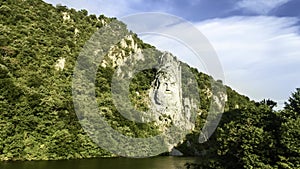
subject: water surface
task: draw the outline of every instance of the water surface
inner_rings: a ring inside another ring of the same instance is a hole
[[[201,160],[199,158],[191,157],[155,157],[151,158],[138,159],[128,158],[99,158],[95,159],[73,160],[49,161],[37,161],[15,162],[0,162],[0,169],[185,169],[184,164],[187,162],[196,162]]]

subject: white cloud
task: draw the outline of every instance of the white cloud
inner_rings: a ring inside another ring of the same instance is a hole
[[[291,0],[242,0],[237,3],[237,7],[240,8],[246,9],[246,10],[260,14],[266,14],[270,12],[271,10],[276,8],[290,1]]]
[[[213,45],[218,54],[224,69],[226,82],[235,89],[249,96],[253,99],[260,100],[264,98],[270,98],[276,100],[286,100],[290,94],[295,88],[300,86],[300,81],[299,77],[300,73],[300,36],[298,33],[299,27],[295,26],[297,19],[293,18],[261,17],[234,17],[223,19],[216,19],[198,23],[197,26]]]

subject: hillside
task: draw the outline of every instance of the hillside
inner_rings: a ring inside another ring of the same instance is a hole
[[[181,144],[175,145],[176,141],[171,139],[166,141],[168,146],[163,148],[169,152],[174,146],[185,155],[202,156],[209,159],[207,166],[225,166],[229,167],[236,166],[240,167],[251,166],[257,167],[290,166],[299,166],[299,145],[295,144],[296,150],[291,149],[286,150],[285,146],[298,141],[291,140],[281,141],[282,129],[289,120],[284,121],[278,113],[272,110],[273,102],[267,101],[258,103],[250,100],[248,97],[240,95],[229,87],[226,87],[227,99],[223,116],[219,127],[212,137],[203,145],[198,142],[200,131],[205,122],[213,95],[220,97],[226,93],[212,93],[211,85],[222,89],[222,83],[177,60],[173,55],[159,51],[149,44],[144,43],[122,23],[115,18],[108,18],[104,16],[89,15],[86,10],[77,11],[60,5],[54,7],[40,0],[9,0],[0,2],[0,30],[0,74],[1,78],[0,99],[0,160],[46,160],[73,159],[116,156],[118,149],[113,150],[113,154],[99,147],[97,143],[90,133],[83,130],[82,121],[87,117],[84,111],[79,119],[75,111],[79,107],[74,107],[73,94],[88,93],[90,88],[84,86],[76,91],[72,90],[74,76],[81,75],[88,77],[89,73],[80,69],[79,74],[74,74],[76,62],[87,42],[97,30],[104,28],[114,30],[115,34],[102,35],[102,43],[113,36],[123,35],[122,41],[112,46],[102,46],[102,50],[107,52],[105,59],[98,67],[84,67],[91,71],[96,71],[95,86],[95,93],[98,109],[112,128],[125,136],[136,138],[148,138],[167,131],[170,125],[177,122],[181,126],[182,121],[181,117],[172,117],[175,113],[159,118],[160,122],[139,123],[127,119],[120,114],[114,104],[111,92],[112,78],[123,63],[130,62],[140,64],[139,56],[154,60],[166,55],[176,60],[169,63],[182,65],[183,79],[190,79],[191,73],[195,76],[195,81],[201,90],[190,90],[190,83],[175,84],[175,86],[182,86],[182,97],[176,100],[182,104],[185,96],[198,92],[201,102],[190,112],[196,115],[194,126],[190,124],[190,129],[186,138],[182,138]],[[159,79],[160,69],[147,69],[132,76],[133,81],[129,84],[130,100],[136,109],[145,113],[149,108],[151,101],[147,99],[151,90],[155,92],[160,92],[153,89],[153,81]],[[291,118],[299,123],[299,111],[296,111],[296,115]],[[136,153],[145,152],[156,148],[146,147]],[[113,145],[118,146],[120,142],[110,142],[109,146]],[[86,62],[95,66],[94,61],[86,60]],[[98,127],[87,130],[97,132]],[[117,24],[117,28],[111,27],[111,23]],[[132,152],[123,152],[125,157]],[[84,126],[92,126],[89,121]],[[123,73],[122,77],[131,76]],[[294,129],[299,130],[297,124]],[[126,104],[121,102],[121,106]]]

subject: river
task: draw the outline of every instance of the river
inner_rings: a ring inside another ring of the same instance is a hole
[[[185,169],[184,164],[187,162],[196,162],[201,160],[199,158],[191,157],[177,157],[159,156],[161,157],[145,158],[141,159],[125,158],[99,158],[95,159],[73,160],[47,161],[27,161],[23,162],[19,161],[15,162],[0,162],[0,169]]]

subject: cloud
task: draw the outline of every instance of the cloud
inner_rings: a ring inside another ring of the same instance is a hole
[[[233,17],[222,19],[218,19],[208,20],[204,22],[197,23],[197,26],[209,40],[217,52],[224,69],[226,82],[235,89],[244,94],[248,95],[253,99],[260,100],[264,98],[270,98],[276,100],[286,100],[291,92],[296,88],[300,86],[300,79],[299,81],[300,69],[299,67],[300,63],[300,36],[298,33],[299,27],[295,24],[299,21],[295,18],[288,18],[270,17],[258,16],[256,17]]]
[[[291,0],[242,0],[237,3],[237,8],[240,8],[245,9],[251,12],[253,12],[259,14],[267,14],[272,10],[290,1]]]

